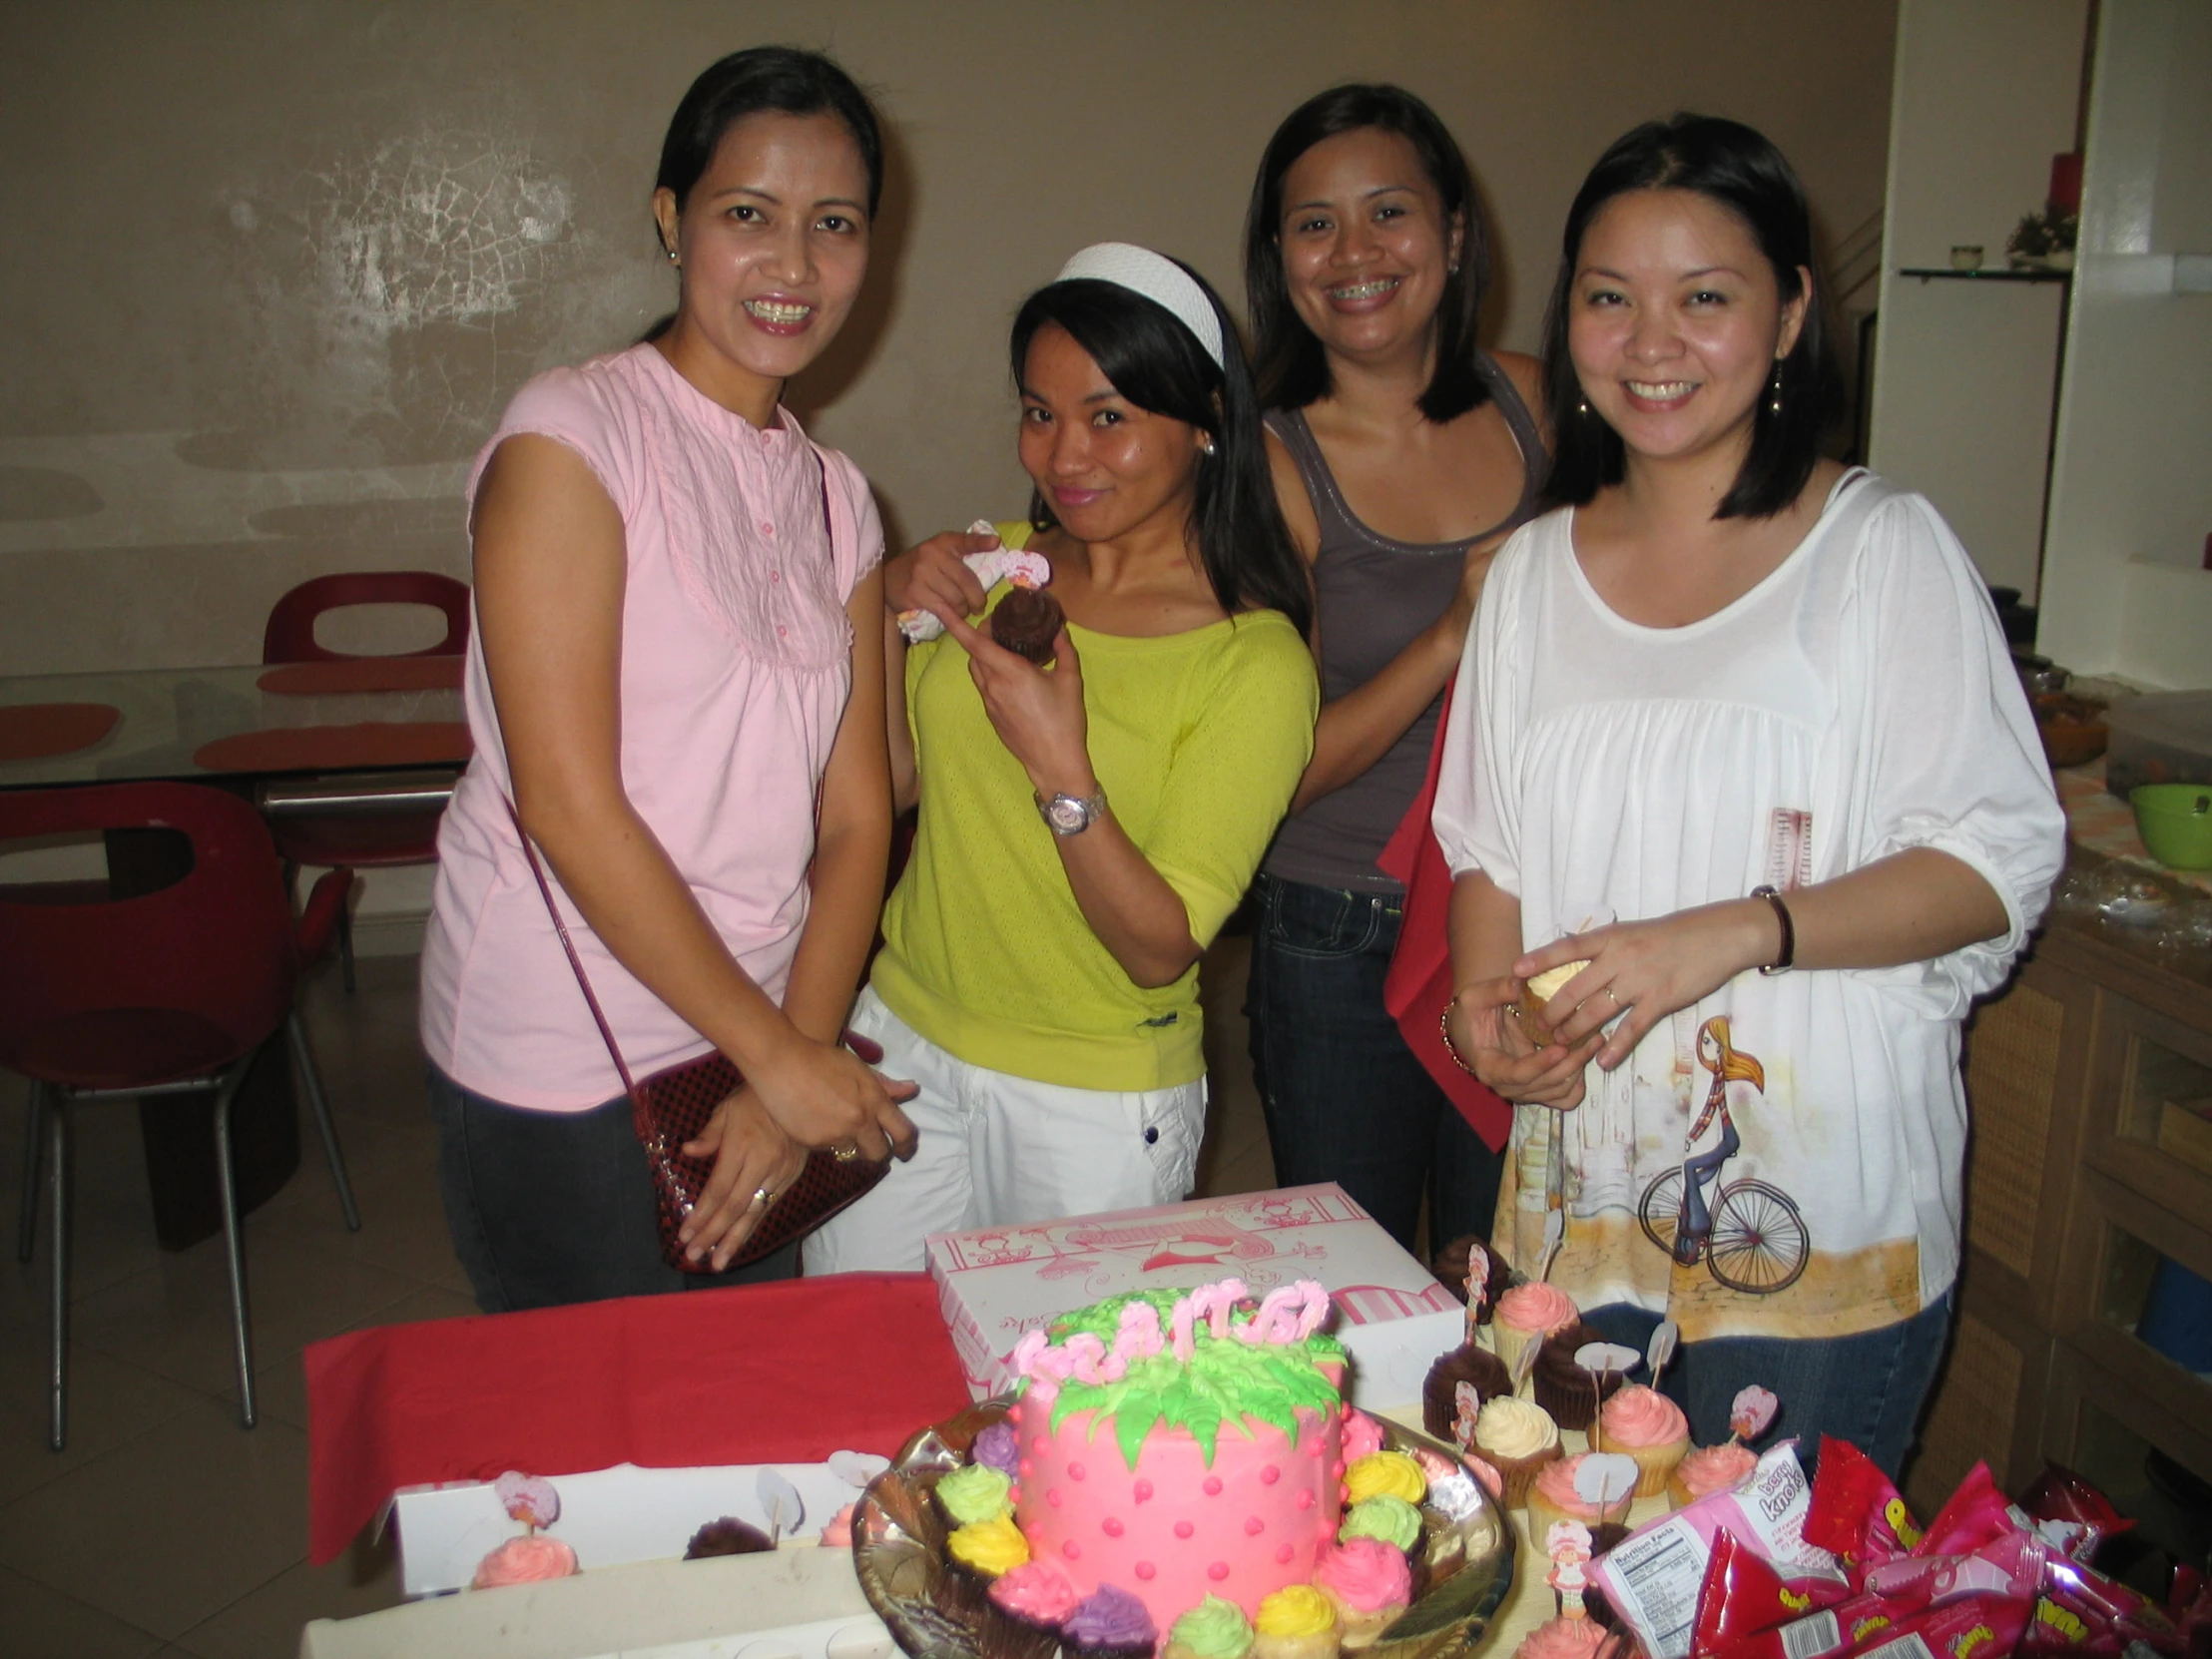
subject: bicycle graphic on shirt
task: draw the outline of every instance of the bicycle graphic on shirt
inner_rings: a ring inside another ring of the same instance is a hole
[[[1763,1093],[1765,1071],[1756,1057],[1731,1047],[1727,1016],[1715,1016],[1699,1030],[1698,1059],[1713,1076],[1704,1107],[1685,1140],[1685,1161],[1655,1178],[1644,1191],[1638,1210],[1643,1233],[1684,1268],[1703,1261],[1714,1279],[1728,1289],[1752,1295],[1778,1294],[1799,1279],[1810,1258],[1809,1235],[1800,1210],[1787,1194],[1767,1182],[1749,1178],[1721,1185],[1721,1167],[1739,1152],[1742,1143],[1729,1110],[1726,1091],[1730,1082],[1747,1082]],[[1717,1116],[1722,1136],[1709,1152],[1693,1156],[1689,1152]]]

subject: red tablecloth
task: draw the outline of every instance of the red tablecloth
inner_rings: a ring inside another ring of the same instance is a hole
[[[955,1414],[969,1399],[931,1281],[918,1275],[852,1275],[596,1303],[543,1311],[374,1328],[312,1345],[304,1354],[310,1416],[310,1561],[335,1559],[399,1486],[495,1476],[508,1468],[555,1476],[629,1463],[663,1467],[821,1459],[839,1447],[891,1455],[914,1431]]]

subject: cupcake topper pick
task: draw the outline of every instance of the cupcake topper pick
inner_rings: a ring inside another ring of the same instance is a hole
[[[1575,1470],[1574,1482],[1577,1497],[1603,1512],[1631,1493],[1641,1473],[1633,1457],[1618,1453],[1592,1452],[1584,1455]]]
[[[1455,1417],[1452,1430],[1454,1440],[1462,1450],[1472,1449],[1474,1430],[1481,1403],[1478,1391],[1470,1382],[1460,1381],[1454,1386]]]
[[[1651,1375],[1651,1385],[1657,1389],[1663,1369],[1673,1358],[1679,1342],[1679,1326],[1671,1320],[1664,1320],[1653,1331],[1646,1354],[1646,1363]]]
[[[557,1490],[548,1479],[507,1470],[494,1481],[494,1490],[509,1516],[525,1525],[531,1533],[551,1525],[559,1517],[561,1506]]]
[[[1470,1345],[1475,1344],[1480,1312],[1487,1301],[1487,1283],[1490,1267],[1487,1251],[1478,1243],[1470,1241],[1468,1245],[1467,1273],[1464,1283],[1466,1294],[1466,1341]]]
[[[1774,1393],[1758,1385],[1749,1385],[1739,1392],[1732,1403],[1730,1422],[1731,1433],[1735,1439],[1748,1443],[1764,1432],[1773,1421],[1778,1409],[1779,1401]]]
[[[1547,1282],[1556,1257],[1563,1245],[1565,1226],[1564,1197],[1564,1111],[1553,1111],[1550,1117],[1546,1172],[1546,1211],[1539,1281]]]
[[[1552,1523],[1545,1535],[1545,1549],[1553,1565],[1546,1581],[1559,1592],[1561,1611],[1568,1619],[1581,1619],[1587,1614],[1582,1595],[1588,1581],[1582,1569],[1592,1555],[1592,1535],[1586,1526],[1571,1518]]]
[[[1582,1345],[1575,1353],[1574,1361],[1577,1368],[1590,1375],[1593,1388],[1593,1414],[1591,1428],[1593,1448],[1599,1447],[1602,1437],[1601,1419],[1605,1380],[1615,1373],[1625,1374],[1636,1366],[1638,1358],[1634,1350],[1618,1345],[1600,1342]]]
[[[772,1542],[779,1541],[784,1533],[796,1531],[804,1519],[804,1503],[796,1487],[772,1467],[763,1465],[757,1477],[757,1493],[770,1528]]]
[[[1510,1373],[1516,1391],[1532,1373],[1540,1351],[1540,1342],[1532,1340],[1525,1344],[1512,1362]]]

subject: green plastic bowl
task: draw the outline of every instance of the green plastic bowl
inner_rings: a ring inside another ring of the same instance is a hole
[[[2212,785],[2162,784],[2137,787],[2129,794],[2140,835],[2152,855],[2171,868],[2189,870],[2212,869]]]

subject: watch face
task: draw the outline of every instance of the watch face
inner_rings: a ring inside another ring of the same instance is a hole
[[[1088,827],[1090,815],[1087,804],[1078,798],[1058,795],[1045,805],[1044,812],[1047,822],[1056,832],[1066,834],[1077,832]]]

